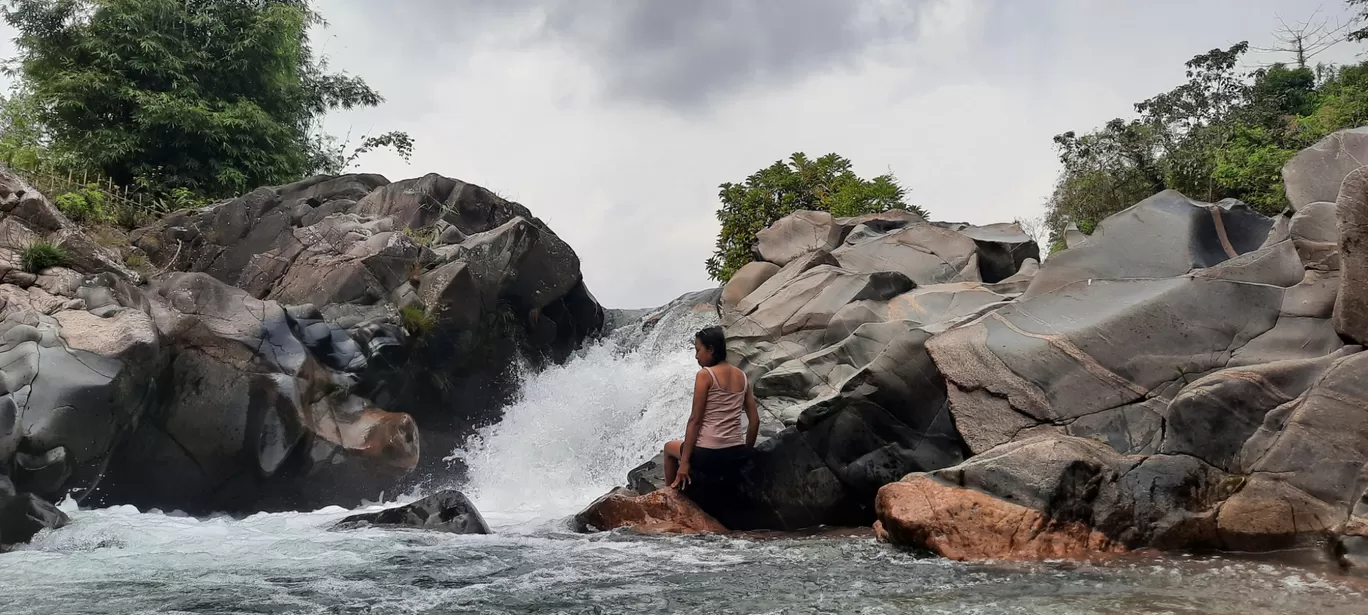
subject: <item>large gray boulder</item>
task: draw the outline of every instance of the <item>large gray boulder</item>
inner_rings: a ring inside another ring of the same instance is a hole
[[[1340,193],[1342,181],[1351,173],[1368,163],[1368,127],[1335,132],[1313,146],[1298,153],[1283,167],[1282,172],[1287,195],[1293,209],[1298,210],[1310,204],[1321,202],[1335,202]]]
[[[1341,281],[1339,294],[1334,307],[1334,327],[1341,335],[1360,344],[1368,343],[1368,167],[1360,167],[1349,174],[1345,180],[1337,202],[1339,260]]]
[[[927,351],[928,340],[957,323],[999,306],[1010,298],[983,284],[977,267],[980,254],[993,254],[1003,280],[1021,276],[1001,288],[1019,293],[1036,269],[1021,270],[1037,253],[1006,228],[984,228],[978,241],[960,232],[967,226],[931,224],[903,211],[832,221],[844,230],[840,246],[831,252],[817,242],[779,269],[765,271],[765,280],[722,313],[734,362],[750,373],[764,421],[784,427],[762,442],[732,484],[690,490],[690,495],[729,529],[795,529],[822,524],[866,524],[873,520],[873,498],[879,487],[910,472],[946,467],[964,459],[967,450],[952,421],[944,381]],[[636,482],[646,486],[643,467],[636,475]],[[792,219],[777,226],[796,226]]]
[[[376,174],[313,178],[287,186],[269,187],[204,208],[176,213],[130,236],[158,270],[206,274],[255,298],[289,306],[314,306],[323,321],[337,324],[367,358],[353,388],[376,407],[400,409],[422,424],[423,448],[449,451],[480,427],[498,419],[500,410],[516,393],[515,363],[526,358],[533,367],[566,360],[586,340],[601,333],[605,313],[583,282],[578,255],[547,226],[524,207],[471,184],[433,174],[393,183]],[[439,455],[423,459],[433,470],[442,466]]]
[[[808,253],[819,250],[830,251],[839,246],[844,237],[843,228],[829,213],[814,211],[799,211],[778,221],[757,234],[757,249],[762,259],[776,265],[783,266]]]
[[[1038,273],[1021,299],[934,338],[927,347],[946,380],[957,428],[975,454],[990,450],[1040,426],[1074,435],[1100,438],[1125,453],[1153,453],[1162,430],[1162,409],[1190,381],[1231,364],[1239,350],[1279,324],[1287,295],[1305,279],[1303,265],[1290,241],[1258,250],[1271,224],[1256,214],[1192,202],[1167,192],[1104,221],[1087,245],[1058,255]],[[1175,248],[1148,252],[1141,249],[1147,239],[1172,243]],[[1284,348],[1288,358],[1300,356],[1294,348]],[[1223,232],[1215,231],[1216,221],[1224,219]],[[1271,348],[1260,357],[1267,361],[1276,349]],[[1236,245],[1253,251],[1239,254]]]
[[[746,297],[779,272],[781,268],[773,263],[762,261],[755,261],[745,265],[735,272],[723,287],[720,308],[725,311],[735,309]]]
[[[191,511],[293,509],[332,504],[355,505],[384,491],[415,468],[419,457],[418,430],[409,414],[382,411],[351,392],[357,378],[327,364],[357,368],[356,357],[334,357],[336,347],[324,355],[316,337],[276,302],[258,300],[205,274],[174,274],[158,281],[147,298],[149,311],[168,358],[158,377],[160,403],[144,416],[111,468],[101,500]]]
[[[978,265],[983,282],[994,283],[1004,281],[1019,272],[1028,260],[1034,260],[1038,263],[1041,256],[1039,246],[1017,223],[1004,223],[981,226],[963,225],[952,225],[951,228],[974,241],[977,247]]]
[[[853,234],[841,248],[833,251],[832,255],[843,268],[854,271],[875,272],[900,272],[918,285],[925,285],[954,282],[981,282],[978,266],[978,246],[973,239],[961,233],[932,224],[915,224],[884,235],[870,236],[857,236]]]

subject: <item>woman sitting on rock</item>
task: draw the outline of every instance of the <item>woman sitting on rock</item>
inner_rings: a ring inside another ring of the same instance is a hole
[[[664,482],[674,488],[688,488],[692,470],[696,468],[705,475],[715,475],[736,467],[743,461],[747,450],[754,446],[759,425],[756,401],[744,372],[726,362],[727,356],[725,335],[721,327],[713,327],[697,332],[694,341],[697,361],[702,368],[695,377],[692,410],[684,440],[668,441],[664,447]],[[748,421],[743,440],[741,416],[744,411]]]

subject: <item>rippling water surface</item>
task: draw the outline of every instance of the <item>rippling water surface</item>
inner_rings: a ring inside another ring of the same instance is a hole
[[[1067,565],[969,565],[918,557],[880,545],[868,537],[755,540],[713,537],[649,539],[619,534],[574,535],[552,525],[507,527],[494,536],[456,536],[400,531],[330,532],[325,528],[348,513],[342,510],[262,515],[242,520],[185,518],[114,509],[75,513],[73,526],[43,537],[27,550],[0,556],[0,614],[247,613],[336,614],[559,613],[590,614],[627,613],[1035,613],[1188,614],[1368,613],[1364,586],[1353,580],[1283,566],[1218,559],[1135,559],[1100,567]]]
[[[698,613],[1196,614],[1368,614],[1368,590],[1358,580],[1283,566],[1225,559],[1176,558],[1119,560],[1103,567],[1062,564],[968,565],[906,554],[863,537],[789,539],[695,538],[645,538],[616,533],[587,536],[569,533],[564,519],[621,480],[627,470],[653,455],[660,442],[679,435],[684,423],[692,373],[691,332],[712,321],[708,313],[690,313],[679,319],[665,319],[627,354],[611,343],[589,349],[582,358],[527,379],[521,400],[465,450],[453,452],[470,467],[470,480],[462,485],[498,532],[490,536],[456,536],[406,531],[328,531],[348,510],[199,519],[121,508],[71,512],[73,525],[41,536],[24,550],[0,556],[0,614],[401,614],[520,613],[557,614]]]

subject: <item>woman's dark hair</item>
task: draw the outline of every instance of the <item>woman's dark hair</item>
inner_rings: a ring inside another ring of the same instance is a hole
[[[700,331],[695,335],[695,339],[705,348],[709,350],[713,359],[713,366],[726,361],[727,357],[726,340],[724,332],[721,327],[710,327]]]

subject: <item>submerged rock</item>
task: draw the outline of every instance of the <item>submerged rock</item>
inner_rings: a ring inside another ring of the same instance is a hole
[[[27,493],[16,494],[6,478],[0,474],[0,547],[26,543],[43,530],[58,529],[67,525],[70,521],[69,517],[50,503],[35,495]]]
[[[727,533],[728,529],[707,513],[690,499],[675,489],[663,488],[644,495],[625,489],[618,489],[600,498],[574,517],[581,530],[605,531],[623,528],[629,528],[636,532],[647,534],[678,534]]]
[[[465,495],[457,491],[449,490],[422,499],[410,504],[374,513],[359,514],[347,517],[334,527],[343,530],[371,527],[399,527],[460,534],[487,534],[492,533],[484,519]]]

